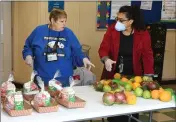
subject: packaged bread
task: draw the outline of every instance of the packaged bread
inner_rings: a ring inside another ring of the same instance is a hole
[[[39,92],[38,86],[34,83],[34,79],[37,74],[36,70],[35,72],[34,70],[31,74],[31,80],[25,83],[24,82],[23,89],[24,94],[29,94],[27,93],[31,94],[34,93],[35,94]]]
[[[10,109],[11,110],[23,110],[24,108],[24,106],[23,101],[24,103],[22,93],[23,92],[19,91],[13,94],[7,95],[6,98],[6,103],[5,101],[6,108]]]
[[[53,79],[50,80],[48,84],[48,90],[53,91],[60,91],[64,88],[62,88],[62,83],[61,85],[60,81],[56,80],[56,78],[61,77],[61,74],[59,70],[57,70],[53,78]]]
[[[34,98],[34,105],[40,107],[45,107],[50,106],[51,102],[51,98],[49,93],[46,91],[42,90],[42,91],[36,94]]]
[[[7,94],[11,94],[15,93],[16,88],[14,84],[12,82],[14,81],[14,77],[13,74],[10,74],[7,81],[3,83],[2,82],[1,91],[1,97],[5,97]]]
[[[69,80],[70,86],[68,87],[63,88],[61,91],[61,99],[71,102],[75,102],[75,92],[73,88],[74,85],[76,84],[74,79],[72,78],[74,77],[70,77]]]

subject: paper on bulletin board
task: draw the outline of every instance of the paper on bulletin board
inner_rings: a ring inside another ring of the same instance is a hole
[[[162,21],[167,21],[170,22],[168,21],[172,22],[175,21],[176,23],[176,4],[175,0],[166,0],[168,1],[164,0],[162,2],[161,18]]]
[[[111,14],[110,18],[111,20],[115,20],[116,16],[117,16],[117,12],[118,12],[121,6],[128,5],[130,6],[131,5],[131,1],[129,0],[127,1],[111,1]]]
[[[150,1],[141,1],[141,4],[140,9],[147,10],[152,10],[152,3],[154,2]]]
[[[49,12],[53,11],[51,10],[55,8],[57,9],[61,9],[64,10],[64,1],[48,1],[48,12]]]

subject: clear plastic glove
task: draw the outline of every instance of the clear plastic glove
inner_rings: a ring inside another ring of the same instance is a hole
[[[95,65],[91,63],[89,59],[88,58],[84,58],[83,61],[85,69],[86,67],[89,71],[93,65],[94,68],[95,66]]]
[[[107,59],[105,62],[105,67],[107,71],[111,72],[112,68],[112,64],[115,64],[117,62],[110,59]]]
[[[26,56],[25,63],[30,66],[32,67],[33,65],[33,59],[31,55],[27,55],[29,56]]]

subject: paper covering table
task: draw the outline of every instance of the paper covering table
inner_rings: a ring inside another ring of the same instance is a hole
[[[94,90],[93,86],[77,86],[79,87],[74,87],[77,96],[87,101],[86,102],[85,108],[72,109],[68,109],[60,105],[59,104],[59,108],[58,112],[50,113],[37,113],[34,109],[32,115],[28,116],[12,117],[11,117],[6,113],[2,110],[1,111],[1,121],[4,122],[55,122],[72,121],[85,120],[89,120],[93,118],[107,117],[111,116],[126,115],[133,113],[135,113],[151,111],[160,110],[158,109],[174,108],[176,105],[174,99],[171,100],[173,101],[167,102],[162,102],[158,100],[147,99],[139,98],[137,100],[137,104],[135,105],[122,105],[104,106],[102,102],[102,98],[103,94],[102,92],[98,92]]]

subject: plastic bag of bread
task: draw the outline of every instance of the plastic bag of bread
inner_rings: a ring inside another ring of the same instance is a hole
[[[34,83],[34,80],[37,75],[37,72],[35,71],[34,70],[31,74],[31,80],[28,82],[24,83],[23,88],[24,95],[25,94],[35,94],[39,92],[39,89],[36,83]]]
[[[72,79],[74,78],[70,76],[69,79],[70,86],[68,87],[63,88],[61,91],[60,98],[67,101],[71,102],[75,102],[75,90],[74,92],[73,86],[77,84],[76,83],[74,79]]]
[[[60,91],[64,88],[62,88],[62,83],[61,85],[60,81],[56,80],[56,78],[61,77],[61,74],[59,70],[57,70],[53,78],[53,79],[50,80],[48,84],[48,90],[51,91]]]
[[[50,106],[51,101],[50,103],[51,98],[49,93],[46,91],[42,91],[38,93],[37,93],[34,98],[34,105],[39,107],[43,107]]]
[[[44,89],[44,84],[42,88],[41,86],[41,91],[35,95],[34,100],[34,105],[40,107],[46,107],[51,105],[51,98],[50,94],[46,91]]]
[[[14,84],[12,82],[14,81],[14,77],[13,74],[10,74],[7,81],[3,83],[2,82],[1,91],[1,97],[5,97],[7,94],[11,94],[15,93],[16,88]]]
[[[10,109],[11,110],[23,110],[24,109],[24,105],[23,101],[24,103],[22,93],[23,92],[19,91],[13,94],[8,95],[6,96],[6,100],[5,104],[6,108]]]

